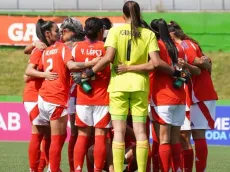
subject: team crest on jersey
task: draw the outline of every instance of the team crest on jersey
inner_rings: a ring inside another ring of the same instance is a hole
[[[182,47],[186,49],[190,48],[189,47],[185,41],[184,40],[181,44]]]

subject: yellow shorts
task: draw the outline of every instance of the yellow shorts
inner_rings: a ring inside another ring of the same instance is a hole
[[[110,95],[110,102],[109,111],[112,117],[112,120],[126,120],[130,109],[130,112],[132,116],[133,122],[146,122],[146,120],[148,112],[148,93],[143,91],[138,91],[134,92],[110,92],[109,97]]]

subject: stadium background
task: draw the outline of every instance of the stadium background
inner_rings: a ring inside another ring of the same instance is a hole
[[[0,82],[0,171],[14,172],[16,167],[19,172],[27,171],[27,141],[29,137],[30,128],[28,119],[22,103],[21,97],[24,85],[22,77],[29,57],[23,54],[23,45],[32,42],[33,28],[38,16],[49,16],[60,23],[65,18],[70,16],[78,18],[83,17],[80,21],[84,22],[85,18],[89,16],[109,17],[116,23],[123,23],[120,10],[125,0],[119,0],[114,1],[106,0],[68,0],[68,2],[60,0],[42,0],[38,1],[24,0],[0,0],[0,21],[1,25],[0,40],[1,47],[0,48],[0,70],[1,68]],[[210,56],[213,62],[213,72],[212,77],[220,99],[218,102],[216,123],[214,131],[208,131],[206,134],[209,144],[214,146],[209,147],[210,153],[208,167],[207,171],[219,172],[226,172],[230,171],[230,164],[228,162],[230,150],[228,146],[230,145],[230,80],[227,75],[230,62],[229,58],[230,44],[230,13],[226,10],[230,10],[230,0],[195,0],[191,1],[183,0],[139,0],[140,6],[144,10],[143,17],[148,23],[155,18],[163,18],[168,21],[172,20],[176,20],[190,36],[198,40],[206,55]],[[68,167],[66,150],[65,146],[63,153],[63,157],[62,170],[67,171]],[[9,26],[21,23],[21,26],[15,28],[11,31],[19,40],[12,40],[10,36]],[[26,31],[30,39],[25,41]],[[28,24],[34,25],[28,29]],[[20,42],[19,37],[21,38],[22,42]]]

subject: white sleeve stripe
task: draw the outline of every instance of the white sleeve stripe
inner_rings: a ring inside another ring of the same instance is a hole
[[[72,55],[76,61],[76,47],[79,45],[76,45],[72,50]]]
[[[65,56],[65,47],[63,47],[62,52],[62,58],[64,62]]]
[[[191,42],[190,43],[193,47],[195,49],[196,51],[196,49],[195,45]]]

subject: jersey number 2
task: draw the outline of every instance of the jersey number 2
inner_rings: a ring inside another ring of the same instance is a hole
[[[51,58],[47,59],[47,62],[49,65],[46,69],[45,71],[48,72],[46,71],[51,71],[53,68],[53,60],[54,59]]]

